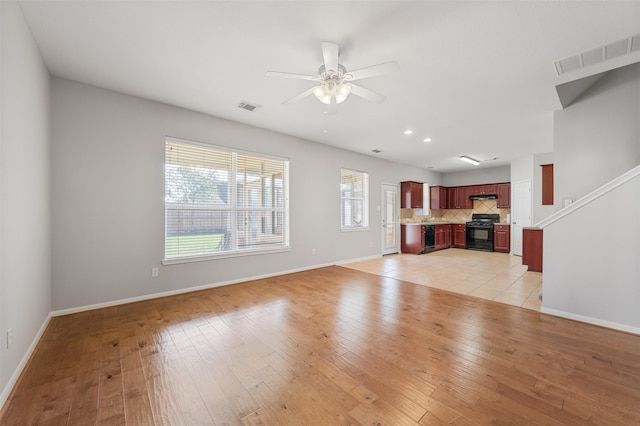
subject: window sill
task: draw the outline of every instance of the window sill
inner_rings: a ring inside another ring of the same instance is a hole
[[[268,250],[261,250],[241,251],[230,253],[225,253],[212,255],[212,254],[197,256],[163,259],[161,263],[164,265],[168,265],[208,261],[230,258],[251,256],[254,255],[259,255],[288,252],[292,250],[290,247]]]
[[[368,231],[370,227],[366,226],[362,226],[364,227],[355,227],[345,228],[341,228],[341,232],[351,232]]]

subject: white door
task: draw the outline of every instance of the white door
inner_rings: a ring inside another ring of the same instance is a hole
[[[385,255],[399,252],[400,217],[399,200],[399,192],[398,185],[386,184],[382,184],[382,209],[381,213],[382,221],[382,254]]]
[[[522,256],[522,238],[523,228],[531,226],[532,207],[531,180],[525,180],[512,183],[511,192],[511,251],[513,255]]]

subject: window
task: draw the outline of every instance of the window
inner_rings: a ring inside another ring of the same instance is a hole
[[[368,228],[368,206],[369,202],[368,187],[368,173],[346,169],[341,169],[340,194],[341,192],[341,230],[359,230]]]
[[[231,149],[167,138],[165,156],[165,262],[193,260],[223,255],[236,255],[285,249],[289,247],[288,178],[289,162],[285,159],[265,156],[260,154],[235,151]]]

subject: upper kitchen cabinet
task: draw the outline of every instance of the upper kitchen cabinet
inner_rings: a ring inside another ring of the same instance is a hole
[[[423,184],[420,182],[406,181],[401,183],[401,208],[423,208]]]
[[[447,200],[447,188],[442,186],[430,186],[430,205],[431,209],[448,209]]]
[[[466,186],[460,186],[458,187],[452,187],[448,188],[447,195],[447,205],[449,209],[473,209],[473,201],[469,198],[470,194],[470,187]]]
[[[470,187],[469,186],[470,190],[469,196],[484,195],[496,195],[497,193],[497,184],[485,184],[483,185],[475,185]]]
[[[497,185],[497,208],[510,208],[510,201],[511,195],[510,191],[511,185],[510,183],[502,183]]]

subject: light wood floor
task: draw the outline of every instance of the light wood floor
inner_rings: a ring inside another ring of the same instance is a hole
[[[452,423],[462,425],[506,424],[521,425],[640,425],[640,337],[545,315],[538,312],[341,267],[335,266],[203,291],[53,318],[29,365],[4,410],[1,425],[103,425],[426,425]]]
[[[423,255],[397,254],[369,260],[350,263],[341,266],[424,285],[449,291],[473,296],[539,311],[541,306],[539,295],[542,289],[542,274],[538,272],[529,272],[526,265],[522,265],[522,258],[503,253],[488,252],[460,249],[448,249]]]

